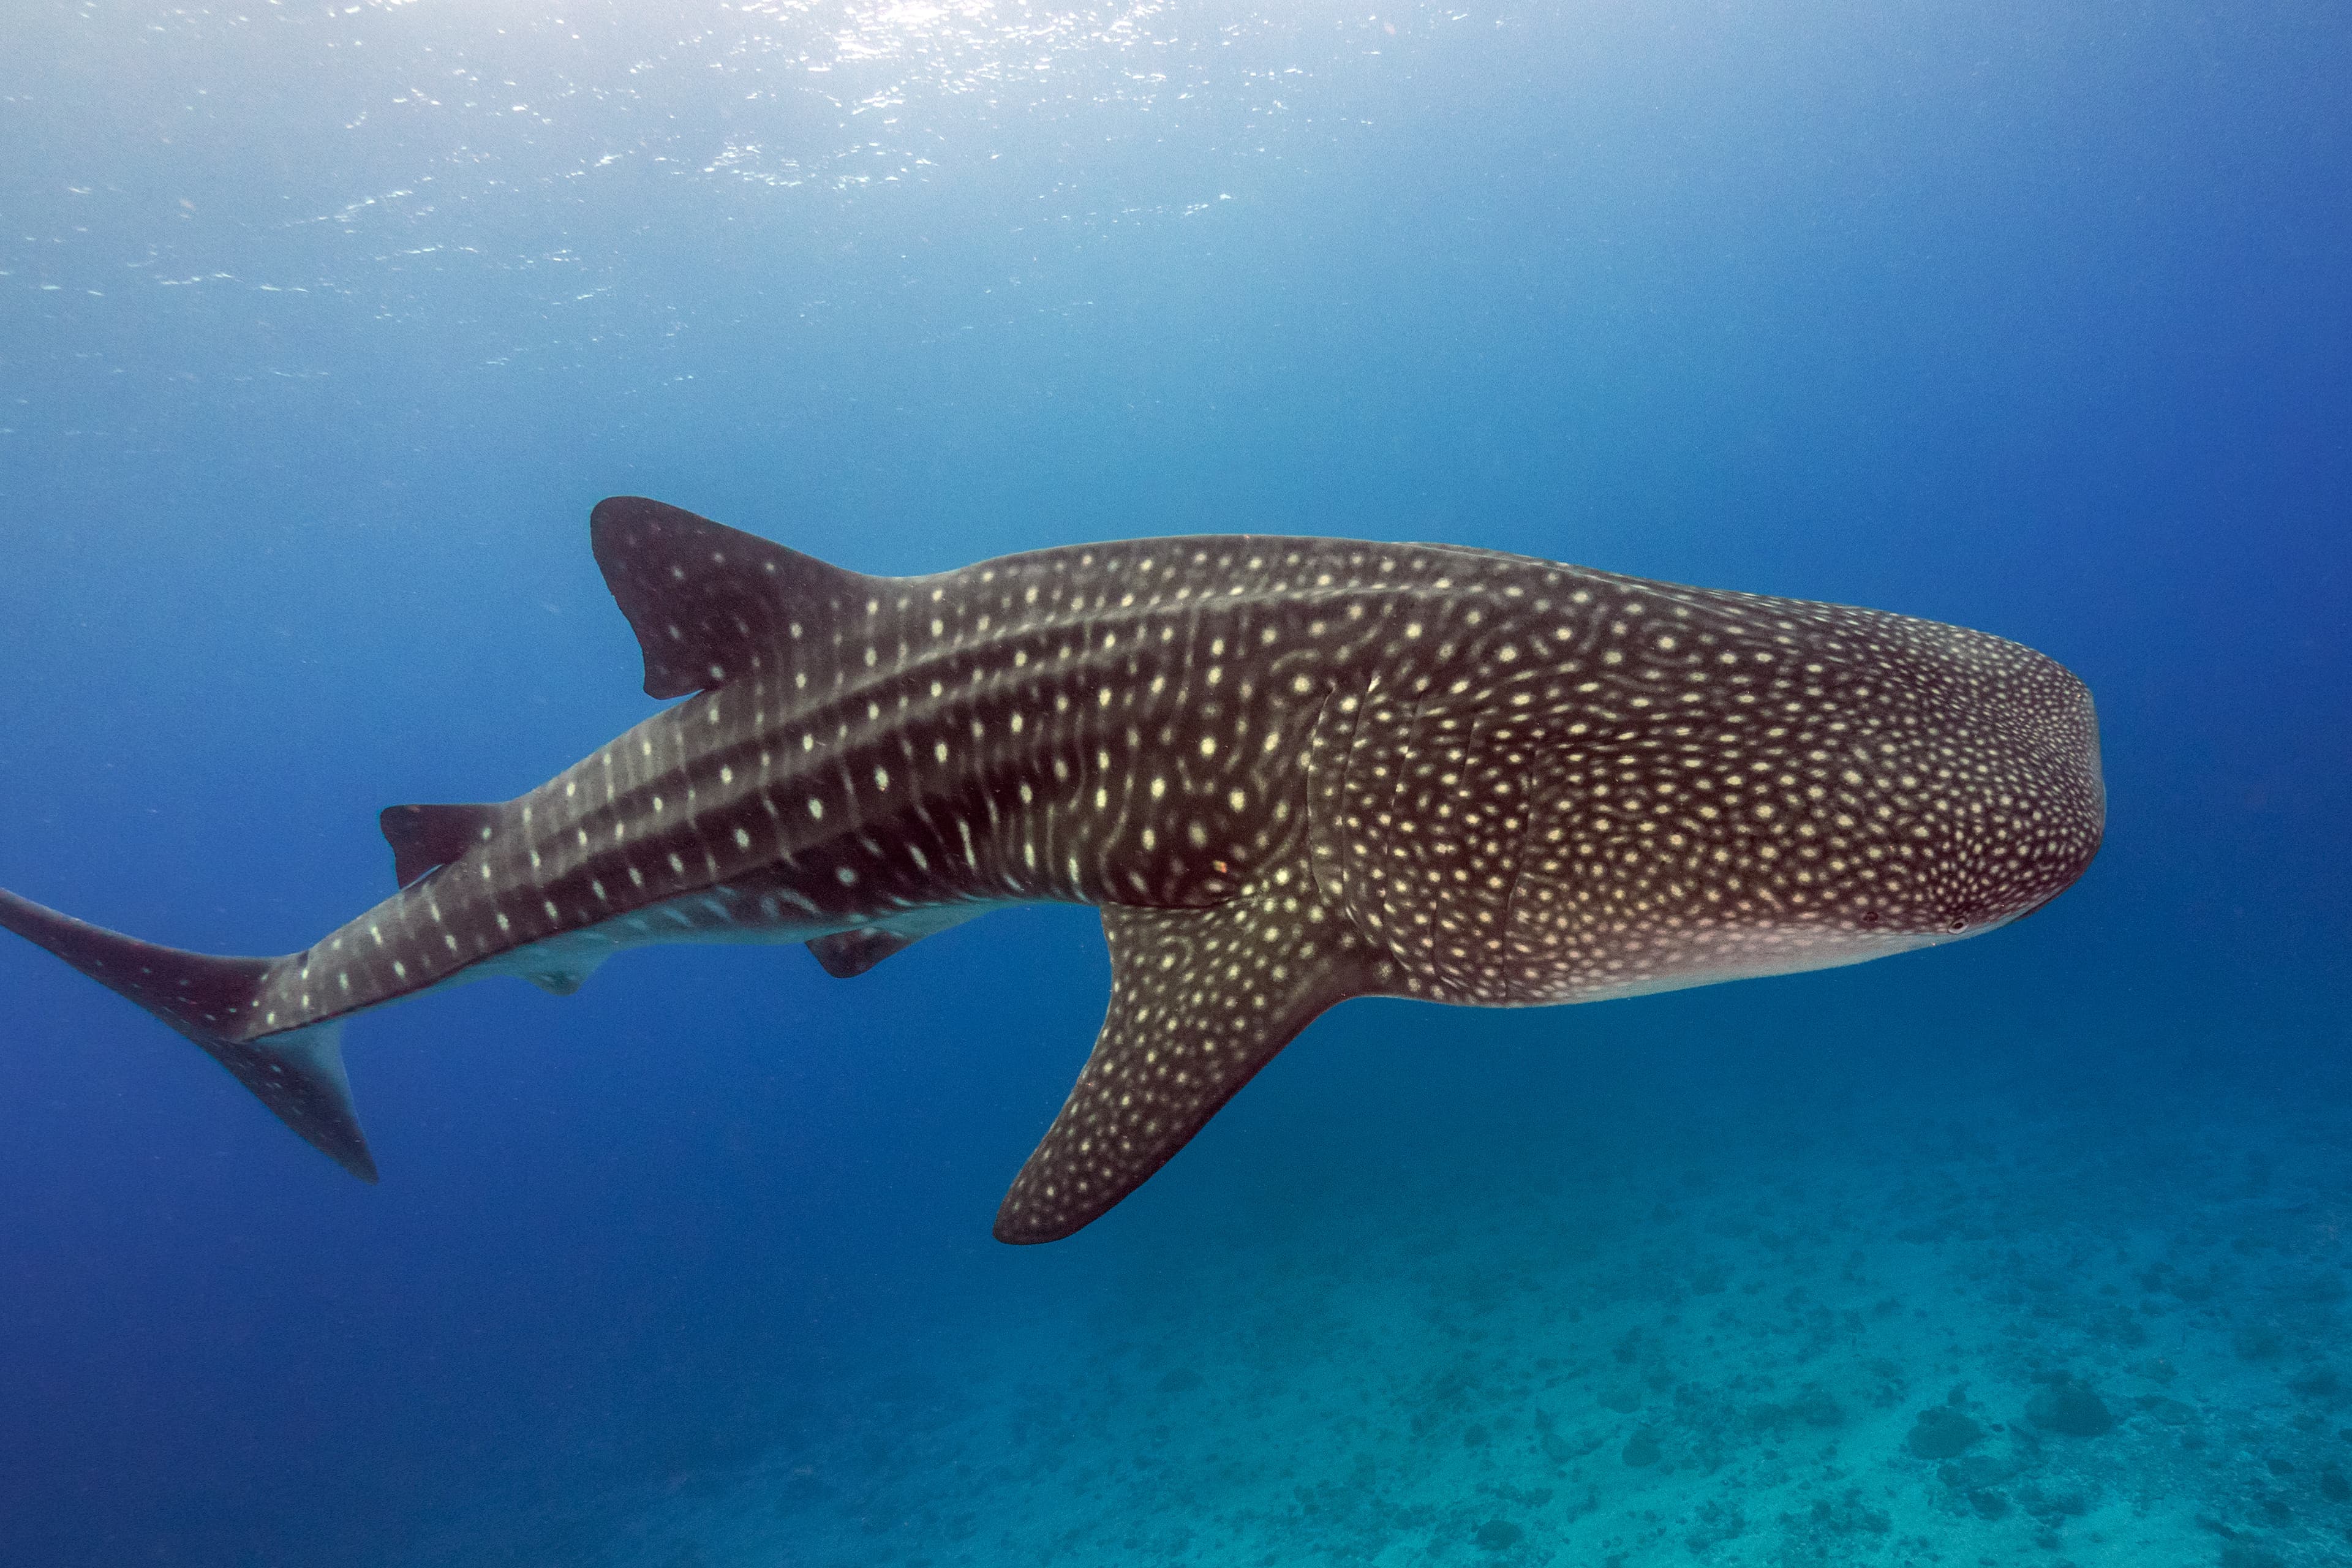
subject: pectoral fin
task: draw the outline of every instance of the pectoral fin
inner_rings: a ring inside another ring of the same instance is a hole
[[[1111,1004],[1094,1049],[1065,1106],[1008,1191],[993,1226],[997,1239],[1034,1244],[1066,1237],[1110,1209],[1171,1158],[1237,1090],[1322,1011],[1348,996],[1382,992],[1385,965],[1340,916],[1307,896],[1313,884],[1302,868],[1283,884],[1262,880],[1228,903],[1199,910],[1107,906],[1102,912],[1112,963]]]

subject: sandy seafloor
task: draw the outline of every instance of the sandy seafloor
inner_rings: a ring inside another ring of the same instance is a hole
[[[1447,1190],[1367,1206],[1319,1189],[1275,1249],[1199,1258],[1081,1313],[1014,1321],[938,1302],[939,1334],[903,1359],[835,1379],[772,1451],[733,1472],[681,1477],[667,1492],[602,1500],[593,1516],[536,1521],[573,1560],[620,1568],[746,1568],[754,1564],[2220,1564],[2226,1568],[2352,1562],[2352,1349],[2342,1334],[2352,1289],[2352,1129],[2325,1109],[2338,1089],[2164,1072],[2047,1078],[2013,1061],[1956,1079],[1932,1100],[1858,1098],[1746,1120],[1734,1108],[1653,1150],[1637,1130],[1538,1180],[1504,1147]]]

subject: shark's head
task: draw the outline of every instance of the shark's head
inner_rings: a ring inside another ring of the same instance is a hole
[[[1824,800],[1835,805],[1812,814],[1817,831],[1849,817],[1866,829],[1863,858],[1821,879],[1831,929],[1843,937],[1883,934],[1913,947],[1980,933],[2034,912],[2074,883],[2087,868],[2104,838],[2105,797],[2095,713],[2088,689],[2066,668],[2031,648],[1979,632],[1922,622],[1894,622],[1903,650],[1880,665],[1873,695],[1883,697],[1874,734],[1851,749]]]
[[[1460,964],[1448,978],[1479,999],[1538,1004],[1628,994],[1839,965],[1985,932],[2041,908],[2081,876],[2102,842],[2105,801],[2095,717],[2088,690],[2067,668],[2032,649],[1984,633],[1870,611],[1695,593],[1621,622],[1599,668],[1580,659],[1582,701],[1517,730],[1527,786],[1528,832],[1502,919],[1504,963]]]
[[[2010,922],[2042,908],[2084,875],[2104,839],[2105,799],[2097,723],[2091,693],[2067,668],[2030,648],[1978,632],[1941,627],[1947,640],[1942,686],[1936,695],[1952,715],[1945,732],[1908,746],[1909,773],[1926,781],[1909,813],[1915,840],[1930,847],[1936,858],[1922,884],[1927,897],[1906,911],[1911,923],[1932,928],[1940,919],[1945,935],[1967,935]]]

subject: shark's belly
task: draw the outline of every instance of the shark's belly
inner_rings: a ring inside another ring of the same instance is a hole
[[[1624,998],[1752,978],[1762,978],[1850,965],[1958,938],[1922,932],[1867,932],[1839,930],[1730,925],[1680,933],[1680,948],[1663,958],[1653,942],[1638,942],[1621,952],[1603,946],[1583,962],[1560,965],[1550,986],[1536,981],[1526,987],[1521,1005],[1549,1005]]]
[[[654,903],[601,922],[521,945],[484,959],[448,977],[434,989],[494,975],[518,975],[558,994],[570,994],[607,958],[626,949],[677,943],[791,944],[806,942],[847,931],[877,929],[911,941],[947,929],[1003,905],[985,902],[956,902],[850,916],[819,912],[784,889],[721,885]]]

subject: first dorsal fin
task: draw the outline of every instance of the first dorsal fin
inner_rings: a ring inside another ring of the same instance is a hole
[[[1035,1243],[1065,1237],[1108,1212],[1174,1155],[1239,1089],[1322,1011],[1344,998],[1386,990],[1388,965],[1343,920],[1297,889],[1314,885],[1302,866],[1281,886],[1268,880],[1210,909],[1103,908],[1113,978],[1109,1009],[1093,1051],[1061,1111],[1013,1184],[997,1215],[993,1235],[1006,1243]]]
[[[404,805],[386,807],[380,815],[380,827],[394,853],[396,883],[404,888],[438,867],[451,863],[489,837],[499,806],[480,804],[451,804],[447,805]]]
[[[769,667],[800,625],[806,632],[832,625],[867,596],[870,579],[664,503],[635,497],[614,497],[598,503],[592,515],[592,547],[611,591],[637,636],[645,664],[645,690],[657,700],[685,696]]]

